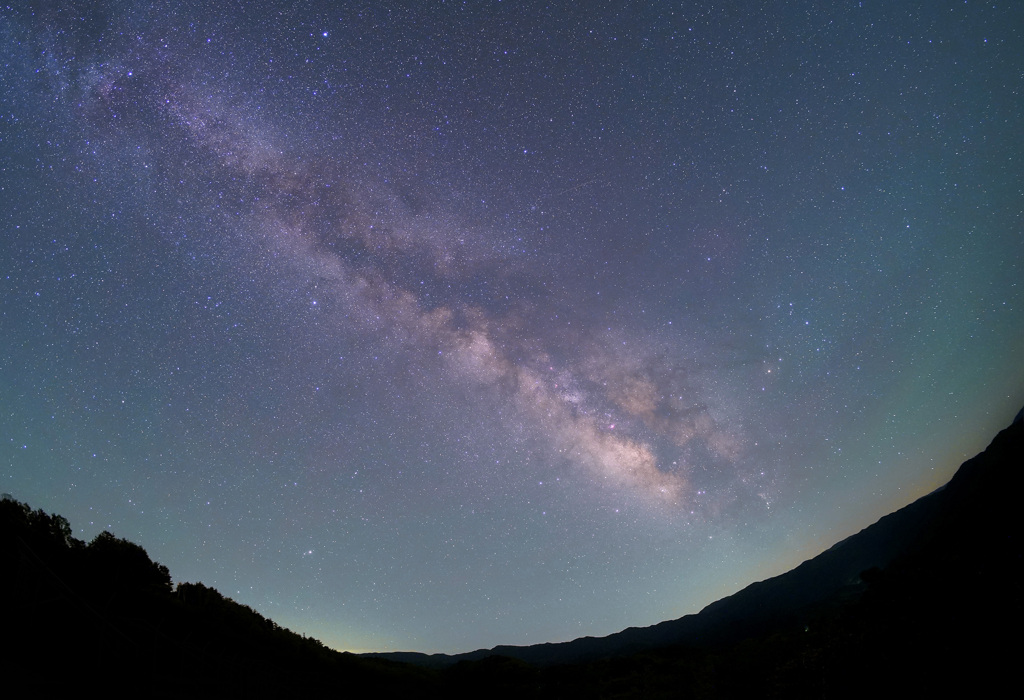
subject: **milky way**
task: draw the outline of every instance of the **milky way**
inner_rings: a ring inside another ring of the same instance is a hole
[[[108,3],[96,9],[58,3],[1,12],[4,54],[0,155],[3,235],[0,378],[3,492],[69,518],[83,539],[107,529],[140,543],[179,580],[201,580],[283,624],[339,648],[444,651],[568,639],[681,616],[758,578],[780,572],[938,485],[1012,416],[1024,397],[1020,142],[1021,11],[952,3],[859,3],[828,10],[811,3],[611,5],[577,11],[488,3],[377,8]]]

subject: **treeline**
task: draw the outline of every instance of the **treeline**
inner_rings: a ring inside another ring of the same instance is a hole
[[[295,697],[323,693],[372,697],[521,698],[849,698],[936,695],[996,696],[1016,682],[1018,646],[1012,638],[1024,619],[1021,579],[1022,551],[1019,501],[1024,485],[1024,420],[1001,432],[985,452],[965,463],[926,511],[917,508],[913,540],[888,566],[863,570],[854,586],[744,633],[742,620],[732,619],[734,635],[711,634],[683,643],[626,649],[584,662],[560,664],[551,656],[534,664],[502,656],[462,661],[440,669],[340,653],[286,629],[200,583],[172,584],[168,569],[152,561],[142,547],[104,531],[87,544],[74,538],[68,521],[6,497],[0,501],[0,580],[7,687],[52,696],[94,688],[107,697]]]
[[[910,571],[864,572],[866,588],[855,599],[831,601],[798,625],[781,625],[767,633],[724,645],[673,646],[577,664],[538,666],[498,655],[437,670],[337,652],[311,638],[296,634],[201,583],[173,583],[167,567],[155,563],[141,546],[104,531],[87,544],[73,537],[69,521],[6,497],[0,503],[0,559],[4,562],[0,593],[5,608],[3,629],[9,682],[47,697],[93,688],[113,697],[293,697],[325,693],[375,697],[524,698],[743,698],[753,696],[783,698],[855,697],[963,685],[964,671],[985,666],[969,648],[980,646],[992,654],[991,620],[955,613],[965,605],[977,606],[975,577],[956,577],[915,561]],[[956,602],[949,595],[954,580],[970,598]],[[990,684],[970,673],[974,683]]]
[[[364,658],[331,650],[315,639],[296,634],[201,583],[180,583],[174,587],[167,567],[153,561],[141,546],[104,531],[87,543],[73,537],[70,523],[61,515],[51,515],[6,496],[0,502],[0,598],[3,602],[3,633],[8,684],[48,696],[95,687],[115,696],[176,697],[266,697],[318,692],[363,691],[380,696],[397,695],[409,687],[430,688],[437,674],[403,664]]]

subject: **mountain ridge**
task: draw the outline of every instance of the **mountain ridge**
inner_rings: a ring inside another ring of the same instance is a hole
[[[406,653],[353,655],[328,649],[318,641],[290,631],[201,583],[180,583],[173,589],[167,568],[151,560],[142,547],[104,531],[88,544],[74,538],[68,521],[3,496],[0,503],[0,596],[10,684],[54,696],[93,687],[115,697],[278,697],[346,690],[386,697],[426,696],[517,698],[677,698],[817,697],[840,698],[959,692],[993,697],[1015,680],[1018,647],[1005,636],[1024,622],[1024,597],[1018,572],[1024,565],[1018,502],[1024,486],[1024,410],[981,453],[963,463],[945,486],[884,517],[782,575],[754,583],[692,615],[610,635],[523,647],[501,646],[453,656]]]
[[[568,641],[519,646],[503,645],[456,654],[424,654],[416,652],[383,652],[363,655],[440,668],[466,661],[477,661],[492,656],[505,656],[536,665],[574,664],[626,656],[667,646],[686,646],[711,649],[764,633],[780,626],[798,627],[823,606],[828,608],[861,594],[866,586],[861,576],[868,571],[883,570],[932,535],[945,511],[973,495],[967,492],[985,487],[986,483],[1020,479],[1020,475],[999,475],[984,456],[1014,435],[1019,443],[1024,422],[1024,407],[1009,426],[999,433],[984,451],[962,463],[949,482],[836,543],[818,555],[777,576],[752,583],[733,594],[712,602],[696,613],[642,627],[630,627],[603,637],[586,636]],[[1019,488],[1019,484],[1005,484],[1005,488]]]

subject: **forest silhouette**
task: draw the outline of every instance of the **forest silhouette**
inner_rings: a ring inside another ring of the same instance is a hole
[[[174,587],[167,567],[153,561],[141,546],[104,531],[88,543],[74,538],[67,518],[51,515],[6,496],[0,502],[0,556],[5,563],[0,581],[0,598],[5,602],[4,629],[10,651],[6,656],[10,682],[54,697],[58,692],[96,688],[108,694],[156,697],[267,697],[314,691],[371,689],[386,694],[427,681],[430,673],[405,664],[364,658],[331,650],[315,639],[296,634],[201,583],[180,583]]]
[[[754,585],[691,616],[603,638],[529,647],[501,647],[456,656],[395,654],[391,658],[336,652],[314,639],[290,631],[202,583],[172,583],[170,572],[138,545],[104,530],[89,543],[74,538],[70,522],[4,495],[0,502],[0,598],[4,605],[6,686],[47,696],[95,690],[107,697],[294,697],[317,693],[386,697],[683,698],[851,698],[962,692],[981,696],[1003,692],[1015,668],[1017,645],[1008,638],[1022,621],[1020,522],[1017,514],[1024,477],[1024,421],[1019,413],[1013,424],[998,435],[986,451],[963,464],[949,484],[848,539],[787,574]],[[882,565],[867,567],[846,583],[810,597],[808,581],[830,576],[856,556],[856,565],[875,556]]]

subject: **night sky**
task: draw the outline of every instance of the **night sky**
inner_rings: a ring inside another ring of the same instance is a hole
[[[247,3],[207,2],[19,2],[0,8],[0,492],[68,518],[85,541],[105,529],[140,544],[179,581],[202,581],[284,625],[339,649],[445,651],[567,640],[680,617],[752,582],[784,571],[943,483],[1024,404],[1024,2],[471,2]]]

